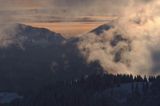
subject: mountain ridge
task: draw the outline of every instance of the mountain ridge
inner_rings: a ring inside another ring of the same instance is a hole
[[[57,35],[57,33],[51,32],[49,30],[42,28],[36,28],[19,24],[17,25],[19,26],[11,27],[8,29],[6,29],[7,33],[5,31],[4,35],[0,35],[6,37],[2,39],[1,37],[0,40],[4,42],[6,42],[2,45],[1,43],[0,52],[0,84],[5,86],[0,87],[1,92],[2,91],[12,91],[25,93],[31,91],[35,90],[48,85],[51,84],[61,81],[71,80],[79,78],[83,76],[98,72],[102,72],[103,69],[101,67],[98,62],[94,62],[88,64],[85,59],[81,54],[77,46],[77,41],[78,43],[79,39],[75,39],[67,40],[61,36]],[[10,38],[8,44],[8,39],[5,39]],[[11,34],[8,32],[12,32]],[[45,40],[45,42],[43,41],[41,40]]]

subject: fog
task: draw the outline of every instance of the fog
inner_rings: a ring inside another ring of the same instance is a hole
[[[82,40],[79,45],[80,48],[85,57],[87,57],[88,61],[89,62],[93,61],[98,60],[103,67],[107,72],[116,74],[119,73],[126,73],[136,75],[138,74],[143,75],[154,75],[159,74],[159,55],[160,47],[159,49],[160,39],[159,30],[160,24],[159,9],[160,3],[158,0],[146,1],[137,2],[133,0],[130,0],[130,4],[126,7],[124,9],[119,15],[117,20],[114,21],[107,25],[112,26],[112,27],[99,35],[92,33],[86,34],[86,35]]]

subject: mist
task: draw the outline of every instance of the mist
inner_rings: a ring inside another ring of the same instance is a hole
[[[89,33],[81,39],[81,42],[79,43],[79,47],[86,58],[87,58],[88,62],[96,61],[98,60],[103,68],[108,72],[114,74],[121,73],[137,75],[139,74],[142,75],[155,75],[159,74],[159,72],[160,68],[158,66],[160,61],[159,56],[160,50],[159,46],[160,42],[160,34],[159,36],[160,30],[159,32],[160,23],[159,10],[160,2],[157,0],[145,0],[137,2],[134,0],[130,0],[128,7],[124,7],[117,17],[117,20],[114,21],[107,24],[106,23],[106,27],[111,27],[99,34],[93,33]]]

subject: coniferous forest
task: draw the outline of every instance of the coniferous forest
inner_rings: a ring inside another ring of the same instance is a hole
[[[119,74],[119,75],[104,74],[100,73],[96,73],[88,76],[83,76],[79,79],[72,80],[68,81],[56,82],[56,83],[52,85],[48,85],[43,88],[42,88],[35,92],[26,93],[24,98],[20,100],[16,100],[13,102],[9,104],[4,104],[1,106],[152,106],[159,106],[160,104],[160,76],[152,77],[145,77],[147,76],[141,77],[141,76],[123,75]]]

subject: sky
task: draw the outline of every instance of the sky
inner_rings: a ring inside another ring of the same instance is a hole
[[[1,20],[3,19],[7,21],[13,20],[34,21],[46,21],[46,20],[50,21],[62,18],[62,20],[66,18],[68,19],[77,18],[84,16],[105,16],[116,15],[114,14],[118,13],[119,9],[122,5],[122,7],[128,2],[121,2],[126,0],[82,0],[0,0],[0,14]]]
[[[139,3],[141,2],[143,3],[152,1],[154,0],[0,0],[0,18],[7,21],[13,20],[34,21],[54,21],[52,20],[60,21],[65,19],[69,20],[73,20],[73,18],[78,18],[84,16],[115,16],[121,12],[122,12],[122,8],[123,9],[134,1]]]
[[[81,25],[69,24],[69,31],[74,28],[78,29],[86,29],[83,32],[93,29],[97,27],[101,24],[106,22],[106,21],[114,19],[124,13],[124,10],[128,10],[129,5],[134,5],[134,7],[137,7],[137,5],[142,4],[148,3],[152,1],[157,1],[155,0],[0,0],[0,24],[17,23],[22,23],[26,24],[33,25],[33,23],[39,23],[34,25],[35,27],[39,27],[48,26],[44,28],[48,28],[54,31],[63,32],[67,32],[66,31],[62,31],[60,30],[66,28],[66,24],[62,26],[63,25],[54,26],[47,23],[57,22],[100,22],[96,24],[94,23],[93,24],[93,25],[90,24],[88,28],[82,28],[83,24]],[[40,23],[45,23],[45,25],[43,24],[39,24]],[[60,26],[61,28],[58,27]]]
[[[123,6],[126,3],[122,3],[116,0],[0,0],[0,24],[17,23],[22,23],[36,27],[44,27],[50,29],[50,30],[62,33],[62,34],[73,35],[89,31],[90,30],[95,28],[109,20],[112,20],[112,15],[113,15],[118,11],[117,7]],[[95,23],[91,24],[91,23],[85,25],[80,23],[75,24],[71,23],[66,25],[65,23],[63,24],[56,24],[53,22],[96,22],[98,21],[100,23]],[[111,10],[115,11],[116,12],[111,12]],[[118,5],[120,6],[115,6]],[[112,5],[112,10],[111,8]]]

